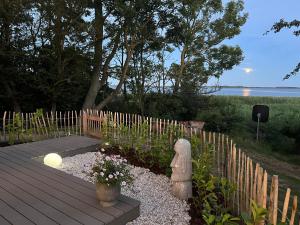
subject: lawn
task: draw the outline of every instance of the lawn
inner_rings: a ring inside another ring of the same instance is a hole
[[[300,165],[300,98],[278,97],[252,97],[230,96],[211,96],[209,99],[209,104],[199,110],[197,115],[197,119],[206,121],[206,129],[208,130],[222,132],[229,134],[236,142],[240,147],[246,150],[273,156],[279,159],[295,164]],[[270,114],[269,121],[261,125],[260,136],[259,142],[255,141],[256,135],[256,122],[252,122],[252,107],[257,104],[263,104],[269,106],[270,110]]]

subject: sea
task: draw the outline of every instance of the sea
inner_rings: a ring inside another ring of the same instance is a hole
[[[295,88],[275,87],[222,87],[217,91],[212,94],[215,95],[219,95],[240,96],[259,96],[278,97],[300,97],[300,88]]]

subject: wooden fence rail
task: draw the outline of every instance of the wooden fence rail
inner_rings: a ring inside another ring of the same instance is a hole
[[[49,113],[23,113],[19,114],[12,112],[4,112],[1,123],[2,125],[0,133],[1,141],[8,141],[12,138],[18,141],[32,141],[44,138],[65,136],[73,134],[80,135],[89,135],[99,137],[103,134],[108,132],[118,139],[123,131],[126,134],[125,130],[133,132],[138,135],[142,135],[150,138],[159,138],[165,135],[169,135],[171,140],[172,135],[199,139],[203,145],[211,145],[214,150],[214,155],[215,171],[219,176],[227,178],[237,186],[236,190],[233,197],[229,203],[237,214],[244,212],[250,212],[251,208],[251,200],[255,201],[258,205],[268,209],[268,223],[272,224],[285,223],[292,225],[300,223],[298,207],[298,198],[289,187],[286,191],[279,191],[279,177],[276,175],[270,175],[258,162],[254,162],[243,150],[239,149],[230,137],[220,133],[205,132],[199,127],[187,126],[187,123],[174,120],[169,120],[149,117],[133,114],[104,111],[89,110],[85,111],[73,111]]]

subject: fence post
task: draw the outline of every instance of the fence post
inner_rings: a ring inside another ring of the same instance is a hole
[[[286,222],[288,208],[289,204],[291,189],[289,188],[287,188],[286,194],[285,198],[284,203],[282,214],[282,217],[281,222],[284,223]]]
[[[275,174],[272,178],[272,182],[271,186],[270,197],[269,216],[269,222],[272,224],[277,224],[277,219],[278,201],[278,176],[276,175]]]
[[[6,116],[7,112],[5,110],[3,118],[3,129],[4,141],[6,141],[6,122],[5,124],[6,120]]]
[[[289,225],[294,225],[296,213],[297,207],[297,196],[294,196],[293,201],[291,216]]]
[[[82,130],[84,135],[87,135],[88,133],[87,119],[87,115],[86,111],[83,111],[82,120]]]

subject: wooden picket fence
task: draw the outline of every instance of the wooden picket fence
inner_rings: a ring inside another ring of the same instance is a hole
[[[78,135],[82,135],[82,111],[72,111],[49,113],[48,112],[44,113],[20,113],[10,112],[5,111],[2,115],[0,121],[0,142],[4,143],[8,142],[13,143],[20,143],[24,142],[35,141],[47,138],[67,136],[73,134]]]
[[[297,209],[298,203],[298,199],[297,195],[291,196],[291,189],[288,187],[285,193],[279,191],[279,177],[276,175],[270,175],[258,162],[254,162],[245,152],[237,148],[237,146],[230,137],[220,133],[206,132],[200,129],[190,127],[186,127],[184,122],[173,120],[165,120],[149,117],[144,117],[136,114],[118,113],[91,110],[83,113],[83,134],[100,136],[103,123],[109,124],[116,129],[123,126],[139,130],[142,124],[145,123],[148,125],[148,135],[158,137],[167,132],[169,126],[177,126],[183,137],[191,138],[193,136],[198,136],[203,144],[210,144],[214,150],[215,173],[218,175],[226,178],[236,185],[236,190],[233,197],[228,204],[231,204],[233,209],[238,215],[242,212],[247,212],[251,213],[251,200],[255,201],[258,205],[268,209],[268,224],[288,223],[289,225],[293,225],[300,222],[300,215]],[[284,195],[284,197],[280,198],[280,195]]]
[[[258,205],[268,209],[268,220],[269,224],[288,223],[289,225],[300,224],[300,215],[298,209],[298,196],[292,195],[292,191],[289,187],[285,192],[279,185],[279,177],[276,175],[270,175],[258,162],[254,162],[243,150],[239,149],[232,139],[224,134],[218,133],[206,132],[201,129],[193,127],[188,127],[185,122],[148,117],[134,114],[104,111],[89,110],[85,111],[74,111],[47,113],[37,116],[33,113],[18,114],[19,125],[15,122],[16,118],[16,113],[10,112],[3,112],[2,125],[0,135],[2,141],[8,141],[10,130],[19,131],[14,133],[16,140],[21,141],[23,135],[23,141],[31,141],[38,140],[42,138],[57,137],[75,134],[76,135],[88,135],[100,138],[105,129],[111,129],[113,135],[117,134],[116,130],[129,129],[133,129],[139,134],[149,136],[150,139],[154,137],[159,138],[168,133],[170,135],[170,127],[175,129],[183,137],[189,138],[194,137],[200,138],[202,145],[212,145],[214,152],[215,173],[219,176],[227,178],[236,185],[236,190],[232,199],[228,202],[236,213],[246,212],[250,213],[251,207],[251,200],[255,201]],[[147,130],[143,129],[146,124]]]
[[[297,209],[298,203],[298,199],[297,195],[291,196],[291,189],[287,187],[286,192],[279,190],[279,177],[276,175],[271,175],[261,166],[259,162],[255,162],[244,152],[240,149],[237,149],[236,144],[229,137],[222,134],[209,133],[208,136],[213,136],[217,135],[217,141],[209,142],[215,144],[217,168],[220,175],[228,179],[236,185],[236,192],[235,192],[231,203],[234,210],[238,215],[242,212],[247,212],[251,213],[251,200],[255,201],[258,205],[268,209],[268,220],[269,224],[287,223],[293,225],[300,221],[300,213]]]

